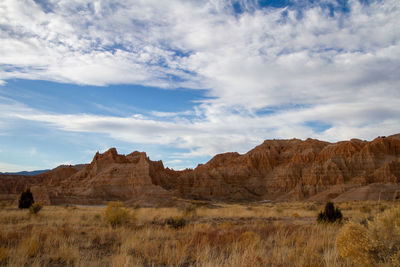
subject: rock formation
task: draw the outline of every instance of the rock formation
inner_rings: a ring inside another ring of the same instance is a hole
[[[336,143],[332,143],[311,139],[303,141],[298,139],[284,140],[267,140],[245,154],[227,153],[217,155],[205,164],[200,165],[193,170],[175,171],[164,167],[162,161],[151,161],[144,152],[134,152],[128,155],[119,155],[114,147],[102,154],[97,153],[90,164],[71,166],[61,166],[42,174],[31,177],[18,177],[0,176],[0,198],[7,199],[14,198],[27,187],[31,187],[35,199],[51,204],[73,203],[78,204],[103,204],[111,200],[120,200],[129,203],[165,203],[177,197],[212,200],[244,201],[267,200],[307,200],[318,201],[331,199],[341,201],[359,199],[391,199],[400,197],[400,134],[387,137],[379,137],[370,142],[356,139]]]
[[[12,175],[4,174],[0,176],[0,201],[11,202],[15,202],[21,193],[26,190],[27,187],[31,187],[33,185],[41,183],[41,179],[37,177],[32,176]]]
[[[56,175],[46,173],[41,176],[46,176],[46,182],[32,187],[31,190],[35,197],[47,203],[56,204],[70,203],[77,204],[103,204],[111,200],[118,200],[125,201],[134,200],[139,201],[142,199],[150,198],[154,200],[171,198],[172,193],[157,185],[153,181],[164,167],[161,161],[151,161],[144,152],[134,152],[128,155],[119,155],[114,147],[102,154],[96,153],[91,163],[86,165],[79,170],[64,167],[59,169]]]
[[[267,140],[244,155],[236,153],[227,153],[216,156],[207,163],[199,166],[192,172],[179,176],[180,192],[184,197],[235,200],[261,200],[265,199],[276,200],[303,200],[314,196],[335,186],[340,189],[324,199],[333,199],[346,191],[351,184],[358,187],[374,183],[382,183],[391,184],[396,187],[400,180],[400,134],[388,137],[380,137],[370,142],[353,139],[345,142],[331,143],[310,139],[303,141],[298,139],[286,140]]]

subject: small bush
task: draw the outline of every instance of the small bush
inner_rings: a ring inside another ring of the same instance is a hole
[[[4,201],[0,201],[0,210],[4,209],[6,207],[7,203]]]
[[[29,188],[24,192],[22,192],[19,199],[18,206],[21,209],[27,209],[31,207],[31,206],[34,202],[33,196]]]
[[[31,214],[38,214],[41,209],[43,208],[43,204],[39,202],[40,203],[35,203],[30,206],[29,210]]]
[[[186,224],[186,220],[182,217],[170,217],[165,220],[165,224],[175,229],[179,229],[185,226]]]
[[[322,223],[328,223],[341,222],[341,221],[343,218],[343,216],[339,208],[335,208],[333,203],[331,202],[327,202],[329,203],[326,203],[324,211],[322,211],[318,214],[317,218],[317,222]]]
[[[345,259],[349,259],[358,265],[370,265],[374,262],[371,256],[372,249],[371,244],[367,230],[364,226],[354,223],[349,223],[342,228],[337,237],[336,244],[339,252],[341,256]]]
[[[105,211],[105,221],[113,227],[117,227],[119,226],[126,225],[130,220],[130,216],[129,212],[124,206],[122,202],[118,201],[114,202],[109,202]]]
[[[375,247],[375,255],[379,262],[391,262],[391,266],[399,266],[400,257],[400,207],[396,207],[387,210],[382,213],[378,214],[373,221],[369,222],[368,226],[371,238]]]
[[[342,228],[337,237],[336,243],[338,251],[343,258],[351,260],[357,266],[400,266],[400,207],[396,207],[379,214],[372,221],[368,221],[366,226],[354,223],[349,223]]]

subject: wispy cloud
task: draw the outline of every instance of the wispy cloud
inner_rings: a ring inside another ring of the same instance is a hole
[[[397,115],[400,111],[400,99],[394,99],[384,105],[380,104],[381,99],[376,99],[373,106],[367,103],[356,104],[352,103],[324,105],[316,105],[293,109],[284,109],[271,114],[255,116],[250,113],[241,113],[233,114],[228,110],[223,113],[214,114],[209,106],[201,110],[203,119],[196,118],[186,119],[178,117],[168,121],[137,115],[121,117],[86,114],[48,114],[19,104],[13,108],[14,102],[8,106],[4,105],[0,107],[4,111],[0,116],[7,118],[13,117],[14,121],[35,121],[45,127],[54,127],[63,131],[86,132],[105,134],[117,140],[133,143],[151,144],[176,147],[190,151],[175,158],[191,158],[233,150],[244,152],[260,142],[265,138],[273,138],[277,136],[281,138],[306,138],[310,136],[332,141],[357,137],[369,139],[378,135],[386,135],[397,132],[400,121]],[[323,122],[331,127],[321,132],[313,128],[306,122]]]
[[[245,151],[266,138],[314,137],[333,141],[354,137],[367,138],[399,132],[400,92],[400,28],[397,23],[400,16],[400,4],[398,0],[370,1],[368,5],[355,0],[348,1],[347,12],[332,11],[317,3],[281,8],[259,8],[255,1],[241,1],[244,13],[233,13],[232,1],[94,1],[50,1],[45,5],[30,1],[5,0],[0,5],[0,82],[12,78],[42,79],[72,83],[98,85],[129,83],[169,88],[185,87],[193,89],[206,88],[209,99],[200,101],[194,109],[182,112],[153,112],[149,114],[128,115],[102,106],[98,106],[120,116],[101,116],[93,114],[49,114],[40,110],[35,110],[21,103],[0,103],[1,119],[0,127],[7,128],[13,120],[28,120],[66,131],[103,133],[119,140],[158,144],[187,149],[186,158],[234,150]],[[323,130],[313,128],[318,121],[326,125]],[[328,2],[335,6],[337,1],[322,1]]]
[[[160,117],[165,118],[172,117],[189,116],[195,115],[195,112],[193,111],[174,112],[166,112],[152,111],[151,114],[152,115],[156,117]]]

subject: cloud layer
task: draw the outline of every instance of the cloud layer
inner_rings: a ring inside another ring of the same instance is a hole
[[[317,4],[293,4],[284,8],[260,7],[253,1],[241,1],[242,13],[235,12],[231,1],[86,1],[82,0],[48,1],[21,1],[5,0],[0,3],[0,78],[5,84],[10,78],[40,79],[60,82],[95,85],[124,84],[138,84],[172,89],[182,87],[193,89],[206,89],[210,99],[199,102],[194,109],[181,113],[163,113],[155,111],[149,116],[112,117],[93,114],[49,114],[9,100],[3,101],[0,107],[4,112],[1,117],[9,120],[30,120],[65,131],[101,133],[126,142],[149,143],[186,149],[186,158],[233,150],[243,152],[267,138],[313,137],[333,141],[355,137],[368,139],[377,136],[400,132],[400,30],[397,23],[400,16],[400,4],[398,0],[372,1],[367,4],[354,0],[347,1],[346,9],[341,10],[337,1],[324,0]],[[3,129],[11,126],[4,121]]]

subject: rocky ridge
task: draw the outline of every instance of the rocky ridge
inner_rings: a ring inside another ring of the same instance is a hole
[[[31,177],[9,177],[0,176],[0,199],[15,198],[24,188],[30,187],[36,200],[51,204],[103,204],[111,200],[120,200],[128,203],[157,204],[164,204],[178,198],[231,201],[245,201],[274,200],[278,201],[297,200],[324,201],[329,199],[338,201],[378,199],[397,199],[400,195],[400,134],[387,137],[379,137],[369,142],[356,139],[334,143],[325,142],[313,139],[267,140],[245,154],[233,153],[225,153],[217,155],[208,162],[192,170],[176,171],[164,167],[162,161],[151,161],[144,152],[136,152],[126,155],[119,155],[114,147],[102,154],[97,152],[90,164],[73,166],[61,166],[42,174]]]
[[[209,198],[243,200],[262,200],[266,199],[275,200],[303,200],[313,197],[317,199],[334,199],[345,192],[350,188],[358,188],[375,183],[391,184],[396,189],[400,180],[400,134],[388,137],[379,137],[370,142],[353,139],[349,141],[334,143],[323,142],[315,139],[308,139],[304,141],[298,139],[284,140],[268,140],[243,155],[236,153],[227,153],[218,155],[205,164],[197,167],[194,171],[180,177],[181,194],[187,197],[196,198]],[[323,197],[321,193],[336,187],[330,194]],[[387,193],[380,196],[391,198]],[[320,198],[314,197],[320,194]]]

